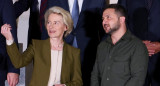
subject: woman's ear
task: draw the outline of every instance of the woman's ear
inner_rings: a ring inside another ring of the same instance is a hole
[[[67,24],[65,27],[65,31],[69,30],[68,29]]]

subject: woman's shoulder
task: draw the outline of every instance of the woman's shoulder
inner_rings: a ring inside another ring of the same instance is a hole
[[[38,48],[42,47],[40,48],[44,47],[48,47],[50,44],[50,43],[49,39],[44,40],[32,39],[32,42],[30,44],[37,48],[40,47]]]
[[[80,52],[80,49],[78,48],[76,48],[72,46],[65,42],[64,41],[64,46],[67,50],[71,50],[73,52]]]
[[[44,43],[49,41],[49,39],[43,40],[36,39],[32,39],[32,43],[38,44],[37,43],[39,44]]]

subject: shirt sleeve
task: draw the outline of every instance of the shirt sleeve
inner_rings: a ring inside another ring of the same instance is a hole
[[[99,80],[100,78],[99,77],[99,73],[97,59],[93,68],[93,70],[91,74],[91,86],[99,86],[100,85],[99,82],[100,84]]]
[[[6,44],[9,46],[13,44],[14,40],[6,40]]]
[[[131,76],[130,81],[129,79],[125,86],[143,86],[147,72],[148,65],[148,61],[149,57],[147,48],[146,47],[143,43],[136,43],[135,49],[134,52],[131,57],[130,69],[131,71]]]

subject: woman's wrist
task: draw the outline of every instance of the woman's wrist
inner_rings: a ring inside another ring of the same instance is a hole
[[[14,41],[15,40],[6,40],[6,44],[8,45],[12,45]]]

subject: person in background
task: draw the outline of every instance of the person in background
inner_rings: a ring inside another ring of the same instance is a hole
[[[69,13],[63,9],[59,7],[51,7],[45,14],[45,26],[46,26],[49,37],[48,39],[44,40],[32,40],[32,42],[24,53],[20,54],[16,45],[14,42],[12,35],[10,31],[11,30],[11,26],[7,24],[6,24],[1,27],[1,32],[9,42],[7,42],[7,51],[10,57],[12,62],[16,68],[24,67],[28,64],[33,60],[34,65],[32,77],[31,81],[29,85],[30,86],[78,86],[82,86],[81,72],[80,55],[80,50],[71,46],[64,41],[62,37],[66,37],[72,30],[73,24],[73,22]]]
[[[29,9],[30,9],[29,23],[28,36],[28,46],[30,42],[31,44],[31,40],[34,39],[41,39],[41,35],[40,24],[40,14],[41,0],[19,0],[14,3],[14,4],[16,19],[18,19],[21,14]]]
[[[7,53],[6,48],[6,40],[4,36],[0,33],[0,86],[5,86],[5,80],[7,79],[9,86],[16,86],[17,83],[18,85],[20,70],[15,68],[11,62]],[[16,43],[18,44],[17,37],[16,21],[15,14],[13,6],[12,0],[0,0],[0,27],[4,24],[6,23],[10,25],[12,28],[11,32],[13,35],[13,37]]]
[[[125,7],[128,12],[128,18],[127,23],[128,27],[134,35],[141,39],[145,44],[147,47],[149,55],[150,59],[149,57],[148,69],[146,79],[144,86],[160,86],[160,51],[160,16],[160,0],[118,0],[118,4],[119,4]]]
[[[21,16],[25,11],[30,10],[29,16],[29,20],[28,24],[29,22],[28,28],[29,26],[28,30],[27,39],[27,46],[31,43],[32,39],[41,39],[41,35],[40,22],[40,13],[41,5],[41,1],[45,1],[43,0],[16,0],[16,2],[14,4],[16,19],[18,19],[20,22],[21,18],[18,17]],[[33,63],[31,63],[25,67],[25,85],[28,86],[29,83],[32,75],[31,74],[32,70],[33,72]],[[26,29],[24,28],[18,28],[21,29]],[[44,17],[44,14],[43,15]]]
[[[95,64],[92,72],[91,81],[91,86],[142,86],[144,83],[147,71],[148,61],[148,54],[147,49],[145,45],[143,42],[133,35],[131,33],[127,28],[126,25],[126,13],[125,9],[121,5],[115,4],[111,4],[104,10],[102,18],[103,20],[102,24],[105,31],[105,32],[110,35],[103,41],[99,44],[97,52],[97,56]]]

